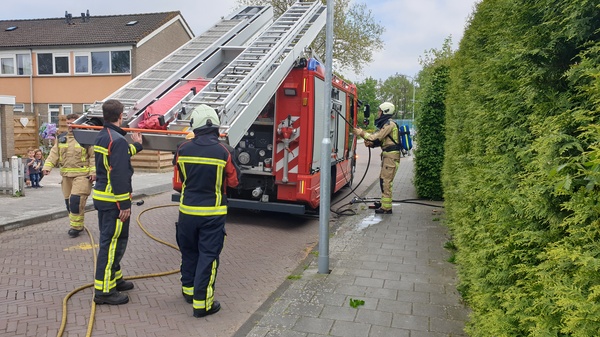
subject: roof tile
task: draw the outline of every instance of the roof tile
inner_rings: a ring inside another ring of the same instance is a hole
[[[22,20],[0,20],[0,49],[12,48],[49,47],[53,46],[74,45],[121,44],[131,44],[136,43],[176,16],[180,15],[179,11],[170,12],[100,16],[90,16],[88,21],[84,21],[81,16],[71,18],[71,24],[67,23],[65,18],[57,18]],[[126,26],[129,21],[138,21],[136,25]],[[6,29],[13,26],[19,27],[9,32]]]

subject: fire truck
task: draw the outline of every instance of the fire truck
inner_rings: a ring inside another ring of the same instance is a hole
[[[123,129],[143,133],[143,148],[174,152],[190,131],[189,114],[197,104],[207,104],[219,113],[222,140],[235,148],[235,159],[241,170],[241,181],[237,188],[228,190],[229,207],[300,214],[317,210],[321,193],[335,193],[345,186],[352,184],[354,172],[356,140],[350,131],[355,124],[359,104],[355,86],[334,76],[332,86],[332,109],[325,109],[325,70],[323,64],[314,57],[308,47],[325,25],[325,6],[317,2],[296,2],[283,14],[274,21],[271,6],[248,6],[235,11],[202,34],[191,40],[102,101],[97,102],[75,122],[74,135],[81,144],[93,144],[98,131],[103,125],[101,104],[108,99],[117,99],[125,105]],[[325,134],[329,134],[332,145],[331,159],[329,163],[321,163],[321,142]],[[331,186],[320,187],[320,175],[323,165],[331,165]],[[174,189],[180,191],[181,185],[176,171],[173,180]],[[330,129],[325,133],[323,119],[330,118]]]

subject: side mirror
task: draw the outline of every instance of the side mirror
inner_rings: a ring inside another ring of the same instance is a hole
[[[368,126],[370,121],[369,116],[370,118],[370,106],[367,102],[367,104],[365,104],[363,112],[364,117],[363,124],[366,126]]]

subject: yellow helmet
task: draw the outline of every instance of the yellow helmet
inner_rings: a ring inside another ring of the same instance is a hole
[[[202,104],[197,106],[191,111],[190,118],[190,126],[192,130],[202,127],[206,126],[211,127],[220,127],[220,121],[218,115],[214,109],[207,105]]]
[[[395,110],[395,106],[392,103],[388,102],[383,102],[379,107],[383,114],[387,115],[391,115],[393,114]]]

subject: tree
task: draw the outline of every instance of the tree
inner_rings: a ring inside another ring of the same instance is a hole
[[[412,97],[414,89],[412,81],[407,76],[396,73],[395,75],[389,77],[380,84],[379,97],[382,102],[385,101],[390,102],[396,106],[396,118],[405,119],[408,111],[412,111]]]
[[[334,31],[333,56],[334,68],[349,70],[357,73],[361,73],[364,65],[368,64],[373,61],[373,52],[383,49],[384,44],[381,37],[385,29],[381,24],[375,22],[371,12],[364,3],[350,3],[350,0],[335,0],[334,7]],[[240,5],[271,5],[274,10],[274,15],[278,17],[297,1],[291,0],[237,0]],[[324,29],[311,45],[317,55],[324,59],[326,38]]]
[[[368,77],[362,82],[356,84],[359,97],[359,99],[363,104],[368,104],[372,107],[376,107],[381,103],[378,98],[378,81],[372,78],[373,77]],[[358,123],[362,123],[364,119],[364,114],[362,110],[360,110],[358,116]],[[369,120],[369,125],[373,127],[373,113]]]

